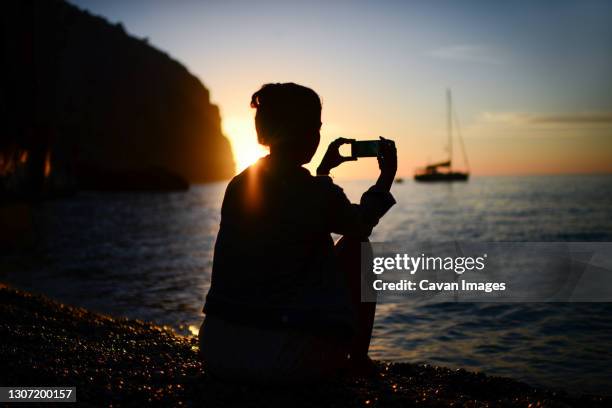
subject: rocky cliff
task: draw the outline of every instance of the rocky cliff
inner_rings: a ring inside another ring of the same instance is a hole
[[[123,172],[145,175],[149,173],[178,176],[190,182],[205,182],[232,177],[234,166],[230,145],[221,132],[219,109],[210,102],[209,91],[182,65],[144,40],[128,35],[121,24],[114,24],[62,1],[52,0],[43,1],[11,0],[3,3],[2,24],[3,37],[2,84],[0,96],[0,178],[14,177],[10,184],[4,183],[5,190],[21,183],[35,190],[46,184],[65,185],[72,184],[93,188],[101,184],[104,189],[112,188],[113,183],[121,184]],[[132,177],[130,186],[138,187],[138,178]]]

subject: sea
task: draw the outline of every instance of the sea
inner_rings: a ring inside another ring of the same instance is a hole
[[[168,326],[183,334],[196,334],[203,317],[201,310],[210,282],[213,250],[220,219],[220,209],[226,182],[194,186],[187,192],[165,193],[106,193],[84,192],[69,198],[50,200],[15,208],[17,224],[23,227],[13,242],[0,250],[0,282],[49,296],[65,303],[85,307],[99,312],[145,320]],[[494,303],[414,302],[408,301],[378,305],[370,356],[377,359],[436,365],[514,378],[535,385],[562,389],[574,393],[612,394],[612,303]],[[434,242],[462,241],[477,242],[612,242],[612,175],[472,177],[467,183],[420,184],[410,180],[392,186],[397,203],[374,229],[371,241]],[[372,181],[337,181],[352,201],[357,202]]]

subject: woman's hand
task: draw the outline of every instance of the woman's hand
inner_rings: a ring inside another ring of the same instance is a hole
[[[381,172],[376,184],[377,188],[387,191],[389,191],[396,175],[397,167],[397,153],[394,141],[380,137],[381,142],[379,149],[378,160],[379,168]]]
[[[344,162],[349,161],[356,161],[358,158],[349,156],[350,157],[341,156],[339,150],[340,146],[346,144],[350,144],[354,139],[339,138],[331,142],[320,164],[317,169],[317,175],[329,175],[330,170],[338,166]]]

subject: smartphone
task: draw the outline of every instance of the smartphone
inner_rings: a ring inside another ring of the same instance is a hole
[[[369,140],[365,141],[351,141],[351,157],[377,157],[379,153],[380,140]]]

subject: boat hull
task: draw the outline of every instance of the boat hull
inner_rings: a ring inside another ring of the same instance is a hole
[[[445,182],[466,181],[470,178],[468,173],[454,172],[448,173],[421,174],[414,175],[414,179],[417,181],[422,182]]]

